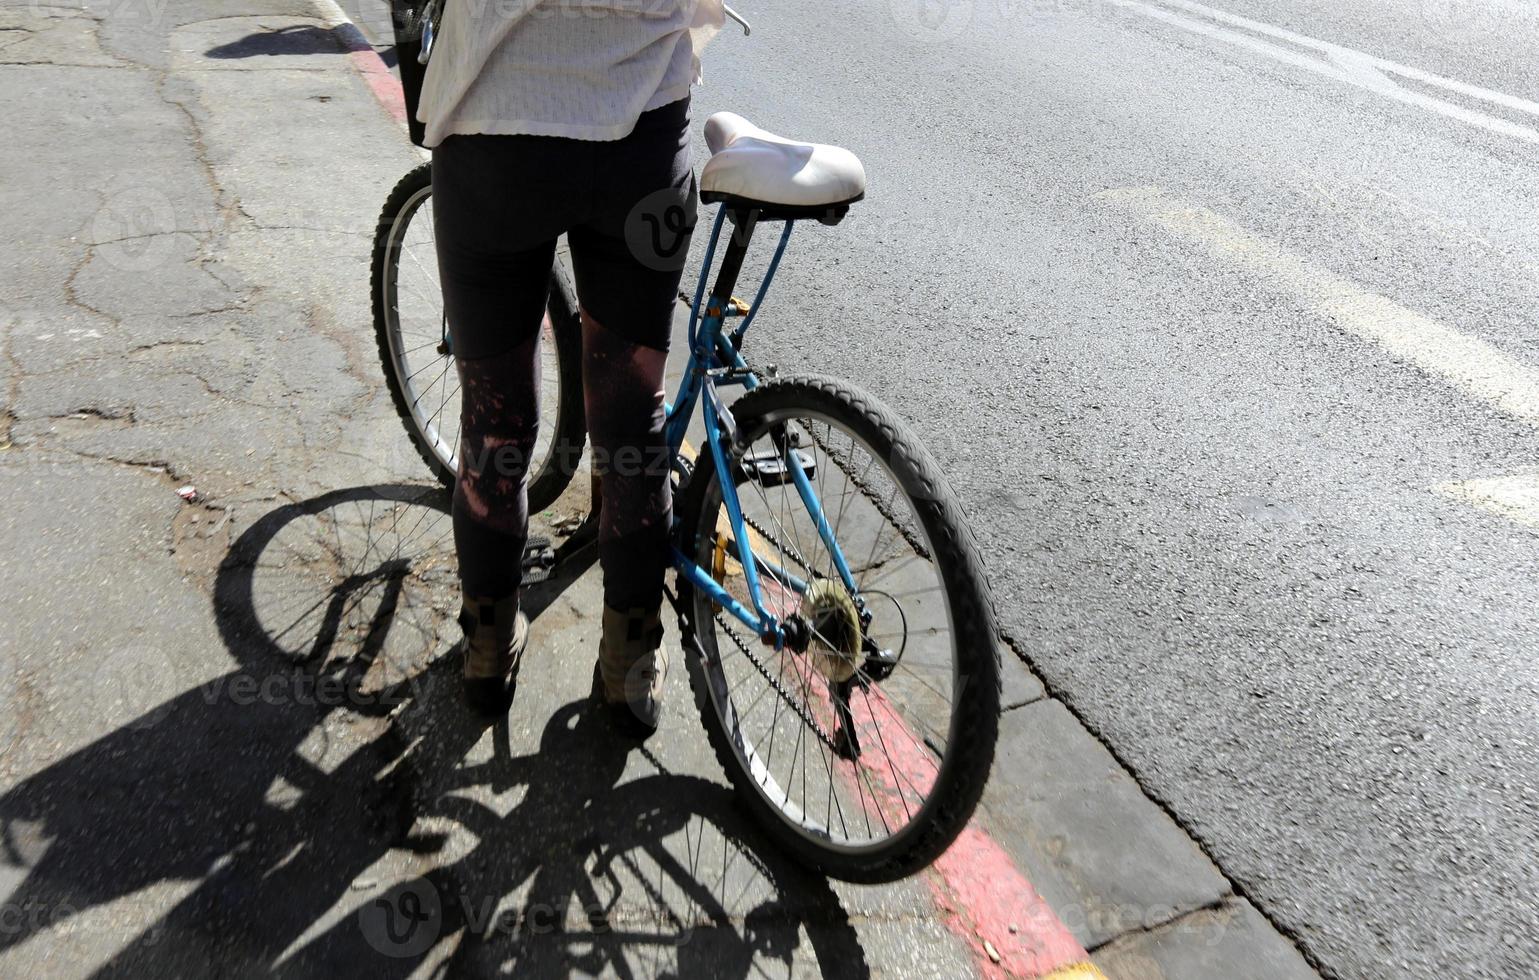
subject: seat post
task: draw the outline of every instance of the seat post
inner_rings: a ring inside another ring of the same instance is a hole
[[[748,246],[759,218],[759,211],[755,209],[734,209],[729,216],[733,225],[727,248],[707,305],[707,314],[719,316],[731,297],[742,268]]]

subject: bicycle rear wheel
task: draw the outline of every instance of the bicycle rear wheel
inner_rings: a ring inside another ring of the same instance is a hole
[[[424,163],[404,176],[388,197],[377,226],[371,273],[373,313],[379,355],[395,409],[424,462],[441,483],[452,488],[458,471],[460,408],[459,381],[449,346],[440,288],[432,217],[430,164]],[[585,438],[580,359],[581,338],[574,289],[560,264],[553,269],[547,316],[541,328],[540,430],[528,470],[530,512],[552,505],[570,481],[580,460]]]
[[[830,378],[808,377],[773,381],[745,394],[731,406],[738,430],[729,452],[761,594],[769,612],[801,637],[777,652],[681,577],[681,606],[692,683],[712,745],[736,790],[780,844],[823,873],[853,881],[889,881],[915,872],[943,852],[971,817],[992,763],[999,713],[999,665],[994,614],[975,545],[934,462],[900,421],[874,397]],[[737,600],[752,609],[752,600],[711,456],[702,452],[680,503],[682,549]],[[795,453],[820,504],[821,522],[787,470]],[[856,587],[845,586],[839,555]]]

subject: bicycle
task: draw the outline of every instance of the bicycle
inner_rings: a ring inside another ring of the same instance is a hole
[[[666,429],[676,493],[672,548],[676,606],[691,684],[711,745],[736,792],[774,840],[796,858],[830,876],[858,882],[894,881],[925,867],[947,848],[973,814],[991,766],[998,729],[1000,669],[994,609],[975,540],[938,465],[903,421],[875,397],[845,382],[817,375],[778,377],[747,362],[743,348],[798,221],[836,225],[864,195],[865,171],[847,149],[778,138],[729,113],[718,113],[705,124],[711,160],[700,173],[700,201],[718,206],[689,308],[688,357],[679,391],[667,408]],[[381,219],[373,280],[380,351],[395,403],[420,451],[441,480],[452,483],[454,452],[405,383],[407,345],[399,315],[400,258],[431,182],[423,167],[397,185]],[[531,472],[531,511],[540,508],[571,479],[583,442],[572,292],[557,263],[544,337],[554,363],[550,439],[537,448]],[[783,225],[752,304],[734,296],[750,243],[760,225]],[[452,369],[451,346],[441,310],[424,343]],[[705,436],[697,452],[685,440],[693,418]],[[732,224],[719,265],[714,261],[728,221]],[[729,406],[722,392],[743,389]]]

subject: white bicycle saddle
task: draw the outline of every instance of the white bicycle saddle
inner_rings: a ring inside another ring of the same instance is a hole
[[[747,203],[761,203],[794,210],[830,208],[858,201],[864,194],[867,179],[860,160],[851,152],[839,146],[793,141],[762,130],[734,112],[717,112],[705,123],[705,136],[712,156],[701,172],[699,185],[702,200],[738,200]]]

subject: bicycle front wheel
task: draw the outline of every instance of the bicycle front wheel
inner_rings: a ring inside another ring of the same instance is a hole
[[[901,422],[874,397],[830,378],[805,377],[773,381],[745,394],[731,406],[738,430],[727,451],[760,598],[789,634],[784,648],[775,651],[716,602],[722,599],[679,579],[692,683],[713,746],[734,787],[780,844],[826,875],[859,882],[890,881],[925,867],[949,846],[973,812],[992,764],[999,714],[999,662],[993,608],[975,544],[935,463]],[[744,607],[754,609],[753,593],[711,455],[702,451],[680,503],[682,550]]]
[[[424,462],[440,482],[452,488],[458,472],[460,413],[459,382],[448,337],[439,278],[430,197],[432,189],[430,164],[424,163],[404,176],[391,193],[379,219],[373,253],[371,287],[376,338],[380,359],[396,411]],[[580,333],[574,289],[559,266],[553,270],[547,314],[541,328],[540,430],[528,470],[529,511],[540,511],[554,502],[572,479],[583,451],[585,428],[581,386]]]

